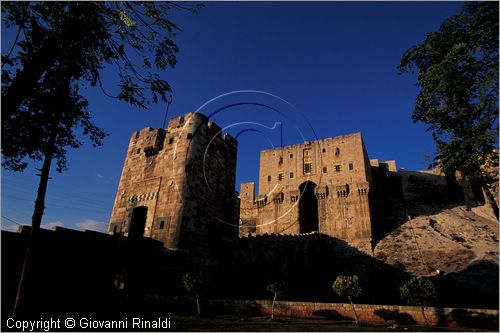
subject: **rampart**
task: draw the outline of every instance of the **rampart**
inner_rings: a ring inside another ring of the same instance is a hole
[[[459,308],[445,308],[427,307],[424,312],[429,325],[433,326],[463,328],[498,329],[499,321],[499,310]],[[390,326],[396,323],[402,325],[427,325],[423,317],[421,307],[360,304],[354,304],[360,322]],[[303,318],[343,320],[353,320],[352,306],[348,303],[324,303],[277,301],[274,312],[275,316]],[[221,313],[232,313],[260,315],[270,315],[272,302],[267,300],[209,300],[210,307]]]

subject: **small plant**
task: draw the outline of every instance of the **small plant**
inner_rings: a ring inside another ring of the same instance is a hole
[[[425,315],[425,308],[435,302],[437,298],[437,290],[435,285],[431,280],[425,279],[418,277],[413,277],[413,278],[405,282],[403,286],[400,289],[400,296],[403,301],[410,305],[420,306],[421,308],[423,318],[427,327],[429,327],[428,321]]]
[[[357,275],[346,276],[340,275],[342,276],[338,276],[333,284],[333,288],[336,293],[339,297],[347,297],[351,304],[355,319],[355,324],[358,325],[359,323],[358,317],[352,298],[356,298],[360,296],[362,292],[362,289],[359,283],[359,279]]]
[[[186,273],[182,278],[181,280],[185,290],[195,298],[197,309],[197,313],[199,317],[201,313],[199,298],[200,292],[201,294],[202,284],[202,279],[197,276],[190,273]]]
[[[271,320],[274,320],[274,310],[275,304],[277,297],[282,295],[286,290],[286,288],[287,288],[285,283],[281,281],[275,281],[267,286],[267,290],[273,293],[272,309],[271,314]]]

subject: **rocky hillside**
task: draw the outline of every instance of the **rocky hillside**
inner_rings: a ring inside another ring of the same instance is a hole
[[[452,273],[467,272],[471,267],[475,267],[474,271],[481,271],[482,267],[490,272],[492,267],[498,271],[499,252],[499,224],[492,211],[486,206],[470,208],[463,206],[432,206],[420,204],[407,209],[407,221],[400,224],[377,243],[374,250],[375,257],[387,263],[398,267],[413,275],[424,276],[438,275],[437,270],[443,275]],[[498,281],[498,272],[495,277]]]

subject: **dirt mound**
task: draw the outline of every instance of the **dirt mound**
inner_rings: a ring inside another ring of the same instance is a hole
[[[387,263],[398,267],[413,275],[422,276],[436,275],[438,269],[442,274],[463,271],[476,262],[489,262],[498,264],[499,260],[499,225],[494,215],[484,206],[469,209],[465,206],[447,207],[431,207],[422,205],[413,207],[408,212],[408,220],[392,231],[377,244],[374,250],[375,257]]]

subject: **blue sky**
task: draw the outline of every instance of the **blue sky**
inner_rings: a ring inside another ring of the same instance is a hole
[[[205,102],[228,92],[242,90],[258,90],[266,93],[240,93],[223,96],[199,110],[207,115],[229,103],[250,102],[264,104],[278,110],[282,115],[264,107],[253,105],[234,107],[217,114],[214,119],[222,128],[238,122],[256,122],[271,128],[275,122],[283,123],[284,144],[298,143],[301,139],[296,129],[300,129],[307,140],[341,135],[361,131],[369,157],[382,160],[395,159],[398,166],[411,170],[425,169],[424,154],[434,154],[434,143],[424,124],[412,124],[411,113],[418,92],[413,75],[398,75],[397,66],[404,51],[413,45],[422,42],[427,32],[436,31],[445,18],[457,13],[463,2],[210,2],[197,14],[174,12],[171,19],[182,28],[175,40],[180,49],[176,69],[165,72],[164,77],[174,89],[174,99],[169,111],[169,118],[199,109]],[[61,225],[77,229],[88,228],[104,230],[110,216],[131,132],[147,127],[162,127],[165,105],[154,105],[145,112],[100,95],[97,89],[88,88],[83,91],[89,101],[95,122],[109,133],[102,147],[95,149],[88,144],[68,154],[69,169],[61,174],[51,173],[43,222],[44,226]],[[23,174],[2,170],[2,229],[17,227],[11,220],[23,224],[30,224],[38,180],[34,167],[40,167],[40,163],[34,163]],[[258,180],[258,152],[280,144],[278,131],[266,130],[267,137],[252,131],[239,136],[237,183]],[[2,54],[11,47],[13,33],[8,29],[2,29]],[[109,90],[113,90],[114,73],[108,69],[104,74]],[[228,133],[235,135],[242,127],[232,127]]]

